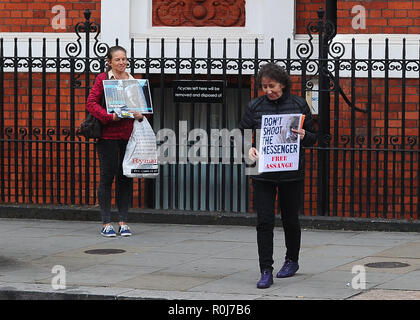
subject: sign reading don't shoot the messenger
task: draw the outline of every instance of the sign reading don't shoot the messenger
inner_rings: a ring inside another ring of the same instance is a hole
[[[173,101],[176,103],[223,103],[223,98],[224,88],[223,81],[217,80],[210,81],[204,80],[198,80],[194,81],[186,80],[180,80],[176,81],[173,81]]]
[[[302,114],[277,114],[275,115],[266,115],[262,116],[261,132],[260,136],[258,169],[259,173],[279,171],[290,171],[299,169],[299,162],[300,140],[299,136],[290,130],[301,128]]]

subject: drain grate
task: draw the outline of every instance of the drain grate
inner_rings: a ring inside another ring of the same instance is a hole
[[[125,250],[121,249],[94,249],[85,251],[83,251],[87,254],[106,255],[113,254],[118,254],[126,252]]]
[[[400,268],[407,267],[410,265],[406,263],[396,262],[376,262],[374,263],[368,263],[364,265],[371,268]]]

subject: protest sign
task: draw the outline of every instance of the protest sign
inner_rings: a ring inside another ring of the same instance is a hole
[[[129,115],[129,111],[137,111],[143,114],[149,114],[153,113],[153,109],[150,91],[149,83],[147,79],[128,79],[124,80],[103,80],[106,105],[107,112],[110,113],[116,112],[121,117],[133,117]]]
[[[275,115],[266,115],[262,116],[262,121],[259,148],[259,158],[258,169],[259,173],[265,172],[284,171],[299,170],[299,162],[300,140],[298,134],[292,132],[291,129],[297,129],[302,126],[303,118],[302,114],[277,114]]]

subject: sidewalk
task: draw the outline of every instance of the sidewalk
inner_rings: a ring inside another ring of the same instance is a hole
[[[329,300],[358,299],[420,299],[420,233],[413,232],[342,231],[303,229],[299,271],[294,277],[286,279],[274,279],[274,284],[268,289],[256,289],[256,283],[259,277],[255,228],[251,226],[194,225],[130,223],[133,236],[128,238],[105,238],[100,235],[100,223],[89,221],[24,220],[16,219],[0,219],[0,299],[192,299],[197,300],[324,299]],[[275,228],[275,273],[281,267],[285,250],[283,229]],[[359,284],[353,277],[361,277],[360,273],[352,273],[353,266],[380,262],[387,268],[366,267],[366,289],[353,288],[352,283]],[[63,272],[53,273],[54,266],[64,266],[66,289],[54,290],[53,284],[64,284],[56,279]],[[92,254],[85,251],[97,249],[118,249],[120,253],[108,254]]]

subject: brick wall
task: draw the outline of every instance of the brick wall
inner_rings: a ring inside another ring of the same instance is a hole
[[[296,34],[306,34],[306,27],[308,23],[312,21],[316,21],[318,18],[317,14],[317,10],[321,7],[325,8],[325,0],[296,0]]]
[[[37,0],[3,0],[0,4],[0,32],[73,32],[76,23],[84,20],[83,14],[86,9],[90,9],[92,13],[92,19],[100,24],[100,0],[86,0],[58,1],[47,0],[43,1]],[[364,1],[338,0],[337,6],[338,26],[338,33],[399,33],[420,34],[420,1],[412,0],[395,1],[391,0],[372,0]],[[298,34],[306,33],[306,23],[317,19],[317,11],[320,7],[324,7],[325,0],[296,0],[296,30]],[[356,5],[363,5],[366,9],[366,29],[353,30],[351,23],[353,18],[357,14],[352,14],[351,10]],[[54,29],[51,24],[53,18],[58,14],[52,12],[52,8],[57,5],[62,5],[66,10],[66,29]]]
[[[416,0],[404,0],[400,1],[390,0],[370,0],[366,1],[338,0],[337,5],[337,19],[338,33],[349,34],[370,33],[374,34],[378,33],[387,34],[420,34],[420,1]],[[325,0],[296,0],[296,10],[297,14],[296,25],[296,33],[301,34],[306,34],[306,26],[310,21],[317,20],[317,11],[321,6],[325,8]],[[359,12],[352,13],[352,8],[357,5],[362,5],[366,10],[366,29],[356,29],[352,28],[352,20]]]
[[[92,12],[91,19],[100,24],[100,0],[78,0],[66,1],[46,0],[42,1],[38,0],[2,0],[0,4],[0,32],[74,32],[74,26],[79,22],[85,20],[83,14],[87,8]],[[54,29],[52,26],[53,19],[59,12],[52,12],[53,7],[58,5],[63,6],[65,10],[65,29]]]

